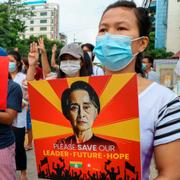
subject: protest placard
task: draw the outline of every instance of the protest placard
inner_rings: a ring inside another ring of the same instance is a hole
[[[136,74],[131,74],[114,75],[110,76],[84,77],[51,80],[33,81],[28,84],[33,130],[37,168],[39,178],[60,179],[105,179],[128,179],[141,180],[140,138],[138,104],[137,81]]]

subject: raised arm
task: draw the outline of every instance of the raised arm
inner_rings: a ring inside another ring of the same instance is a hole
[[[92,177],[89,170],[88,172],[87,172],[87,173],[90,178]]]
[[[58,70],[59,68],[58,64],[56,64],[56,56],[57,46],[55,43],[52,48],[52,52],[51,61],[51,66],[56,69]]]
[[[107,164],[105,164],[104,168],[107,173],[109,173],[109,170],[107,168]]]
[[[27,71],[26,81],[27,79],[27,81],[31,81],[34,80],[35,70],[36,72],[36,66],[38,62],[38,55],[39,57],[37,43],[34,42],[30,44],[30,51],[28,55],[28,59],[29,67]]]
[[[44,43],[44,39],[42,38],[41,37],[38,41],[39,45],[39,48],[41,52],[41,60],[42,64],[43,74],[45,77],[49,74],[51,73],[50,65],[49,64],[46,51]]]

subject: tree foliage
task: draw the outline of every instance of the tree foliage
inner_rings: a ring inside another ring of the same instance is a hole
[[[174,53],[172,52],[167,52],[165,48],[157,49],[155,49],[155,33],[153,30],[151,33],[150,31],[149,40],[149,45],[147,49],[145,50],[144,55],[147,56],[145,55],[151,56],[155,59],[160,59],[163,58],[161,59],[170,58],[172,57]]]
[[[11,49],[16,45],[20,38],[19,34],[24,32],[26,27],[25,28],[25,24],[21,21],[20,22],[20,17],[28,15],[28,14],[23,6],[23,5],[20,0],[10,0],[6,3],[0,3],[0,46],[5,48],[7,49]]]
[[[24,5],[22,4],[21,0],[10,0],[6,3],[0,3],[0,47],[4,48],[8,51],[12,50],[16,47],[18,48],[21,55],[23,56],[27,56],[29,49],[30,43],[34,42],[32,41],[38,42],[39,37],[31,36],[30,38],[26,39],[22,39],[22,34],[25,32],[26,28],[25,24],[22,20],[21,22],[21,17],[27,17],[33,15],[31,14],[33,13],[26,9]],[[55,40],[49,40],[45,35],[44,37],[45,47],[46,47],[48,58],[49,60],[51,57],[51,49],[54,43],[56,44],[58,49],[59,49],[63,46],[59,41]],[[57,57],[58,55],[59,51],[58,53],[57,51]]]

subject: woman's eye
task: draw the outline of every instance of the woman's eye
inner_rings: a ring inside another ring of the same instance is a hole
[[[123,27],[118,27],[117,31],[118,29],[118,31],[127,30],[127,28]]]
[[[79,107],[78,106],[74,106],[74,105],[70,107],[70,110],[73,111],[78,111]]]
[[[88,105],[86,106],[84,106],[84,110],[87,110],[91,107]]]
[[[107,32],[107,29],[105,28],[101,28],[100,27],[99,32],[104,33],[102,32]]]

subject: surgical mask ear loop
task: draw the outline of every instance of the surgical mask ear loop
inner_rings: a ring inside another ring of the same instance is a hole
[[[133,42],[141,39],[145,37],[146,36],[142,36],[131,40],[131,42]],[[134,54],[133,53],[133,58],[139,54],[140,53],[142,52],[138,52]]]
[[[145,37],[146,36],[142,36],[131,40],[132,42],[135,41],[139,40]]]

